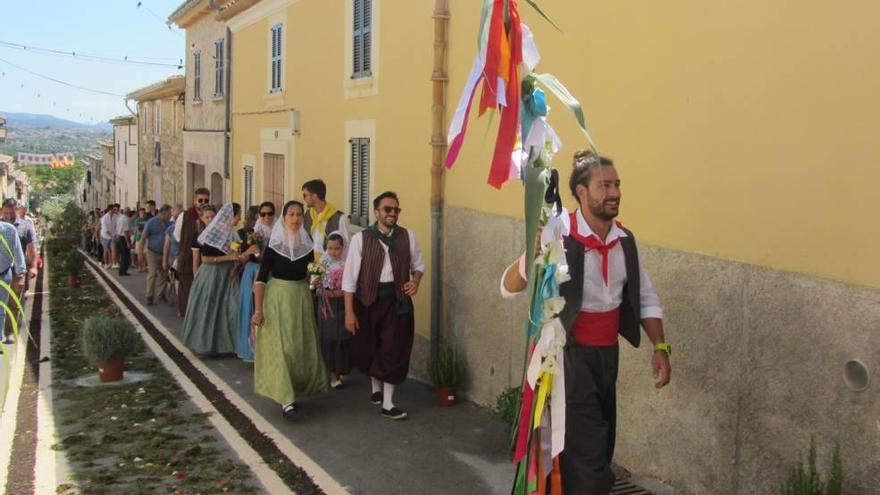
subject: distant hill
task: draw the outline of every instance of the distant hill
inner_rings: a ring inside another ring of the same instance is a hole
[[[6,116],[8,128],[33,128],[37,129],[41,128],[62,129],[85,129],[112,130],[112,126],[106,122],[99,123],[93,125],[75,122],[44,114],[17,113],[0,111],[1,114]]]

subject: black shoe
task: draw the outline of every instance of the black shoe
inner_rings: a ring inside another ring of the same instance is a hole
[[[383,396],[382,392],[375,392],[371,394],[370,400],[372,404],[377,405],[381,404],[383,400]]]
[[[408,417],[406,412],[396,407],[391,408],[393,409],[388,410],[383,408],[382,411],[382,416],[390,419],[397,420],[402,420]]]
[[[149,307],[150,306],[154,305],[154,300],[151,298],[147,298],[146,303]]]
[[[283,407],[282,410],[283,417],[286,419],[293,419],[298,411],[298,406],[294,403],[292,403]]]

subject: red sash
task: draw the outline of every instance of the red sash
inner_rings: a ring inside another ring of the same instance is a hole
[[[620,324],[620,308],[619,307],[610,311],[597,313],[580,311],[572,327],[572,335],[575,341],[579,345],[592,346],[613,346],[617,344],[618,333]]]

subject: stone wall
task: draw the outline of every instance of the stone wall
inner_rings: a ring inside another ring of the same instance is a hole
[[[668,480],[685,494],[738,494],[776,493],[786,469],[805,451],[813,434],[820,447],[820,462],[828,459],[834,442],[841,443],[845,473],[845,494],[869,494],[880,485],[880,388],[874,383],[861,393],[848,389],[843,380],[844,363],[857,357],[875,371],[880,367],[880,291],[684,252],[642,245],[640,253],[664,305],[667,339],[674,344],[672,385],[658,392],[652,385],[649,345],[636,349],[622,343],[618,404],[619,423],[616,461],[639,473]],[[504,388],[519,383],[523,365],[525,300],[502,301],[498,287],[503,267],[518,256],[523,246],[523,226],[520,220],[449,206],[445,226],[445,312],[447,337],[462,351],[471,372],[463,394],[479,404],[490,405]]]

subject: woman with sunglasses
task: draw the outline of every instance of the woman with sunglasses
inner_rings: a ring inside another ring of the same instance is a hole
[[[328,386],[328,378],[320,352],[313,296],[309,288],[308,265],[314,261],[313,241],[304,228],[304,205],[297,201],[289,201],[284,205],[282,218],[275,223],[268,245],[263,254],[260,268],[254,288],[255,307],[252,319],[255,348],[255,392],[270,398],[282,406],[282,415],[289,420],[297,413],[296,397],[324,391]]]
[[[262,250],[263,243],[257,238],[256,226],[259,222],[260,206],[251,206],[245,219],[244,227],[238,231],[238,235],[241,240],[240,252],[247,252],[251,246],[256,246],[257,251],[250,255],[243,265],[236,267],[236,272],[240,269],[240,280],[238,294],[237,336],[235,348],[237,356],[245,362],[253,362],[253,346],[250,337],[250,322],[253,312],[253,293],[252,286],[259,267],[259,254]],[[238,276],[234,276],[234,282],[238,280]]]

